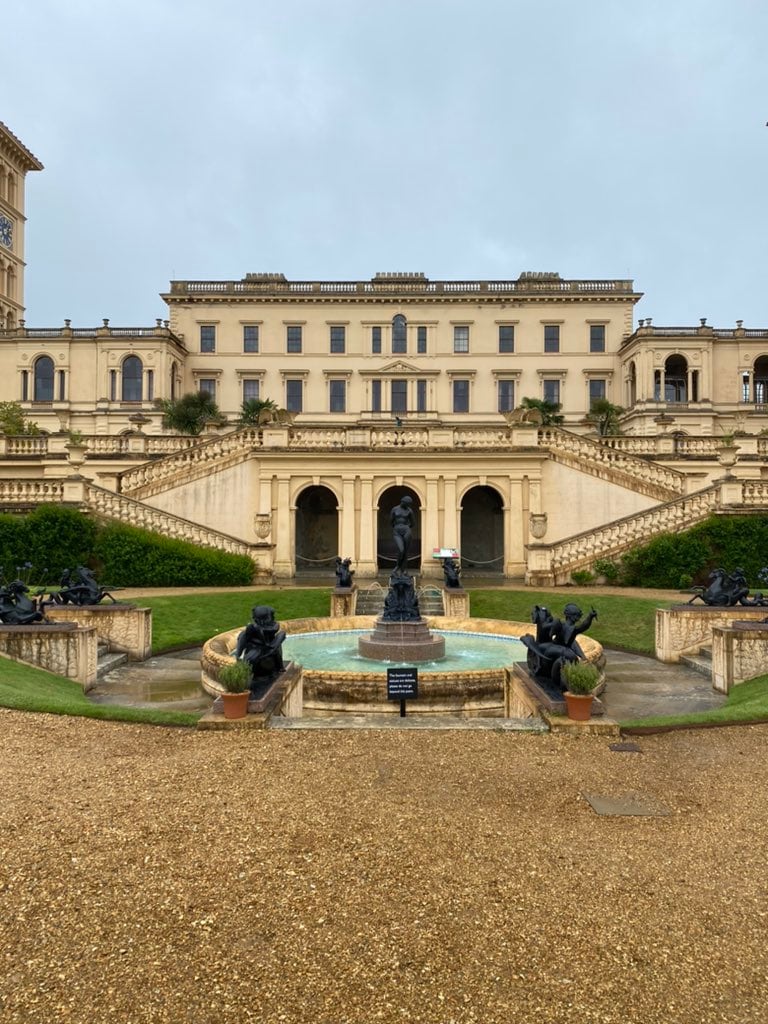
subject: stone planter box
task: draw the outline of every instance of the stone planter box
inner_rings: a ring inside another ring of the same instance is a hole
[[[97,683],[97,629],[93,626],[81,627],[69,621],[51,625],[36,624],[15,626],[0,624],[0,651],[11,658],[74,680],[80,683],[86,692]]]
[[[152,638],[152,627],[151,610],[118,603],[87,606],[59,605],[46,607],[46,616],[54,622],[61,621],[75,622],[84,627],[94,627],[100,641],[106,643],[111,651],[126,653],[130,660],[143,661],[151,656]]]
[[[655,638],[657,659],[666,663],[678,663],[683,655],[697,651],[701,646],[710,645],[714,627],[729,627],[735,620],[760,621],[768,617],[768,607],[716,607],[683,604],[666,609],[657,609],[656,616]]]
[[[712,631],[712,679],[714,689],[727,694],[732,687],[762,674],[768,673],[768,623],[755,623],[747,621],[735,621],[725,627],[715,627]]]

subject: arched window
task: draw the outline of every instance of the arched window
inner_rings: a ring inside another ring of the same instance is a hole
[[[755,360],[753,373],[754,383],[754,402],[763,405],[768,404],[768,356],[760,356]]]
[[[170,398],[172,401],[176,399],[176,385],[178,370],[177,364],[174,360],[171,365],[170,374]]]
[[[398,314],[393,318],[392,325],[392,354],[407,354],[407,324],[406,319],[402,314]]]
[[[684,403],[690,400],[687,391],[687,377],[688,367],[687,360],[682,355],[676,354],[668,357],[665,363],[664,375],[665,379],[665,389],[664,400],[669,403]]]
[[[630,408],[635,405],[637,396],[636,391],[637,380],[635,364],[633,360],[629,365],[628,384],[628,405]]]
[[[39,402],[52,402],[54,395],[54,364],[52,359],[47,356],[41,356],[35,361],[34,368],[34,393],[33,400]]]
[[[125,402],[138,402],[142,400],[142,382],[143,366],[140,358],[132,355],[125,358],[122,365],[122,387],[121,400]]]

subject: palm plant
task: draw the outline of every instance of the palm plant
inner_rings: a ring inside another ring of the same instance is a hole
[[[270,414],[278,411],[278,406],[272,399],[247,399],[242,402],[238,424],[245,426],[259,426],[264,424],[267,420],[271,418]]]
[[[181,433],[195,436],[199,435],[207,422],[212,421],[223,422],[224,420],[213,397],[207,391],[198,391],[185,394],[176,400],[161,399],[156,402],[156,407],[163,412],[162,422],[163,426]]]
[[[564,422],[564,417],[560,414],[561,404],[542,399],[524,397],[521,402],[522,408],[536,410],[541,414],[541,426],[550,426],[559,425]]]

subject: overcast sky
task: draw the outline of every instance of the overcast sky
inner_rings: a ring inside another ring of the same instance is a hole
[[[240,279],[249,271],[279,271],[291,279],[367,279],[379,271],[422,271],[431,279],[510,279],[527,270],[556,271],[566,278],[632,278],[644,295],[635,316],[652,316],[656,325],[688,325],[705,316],[716,326],[768,327],[768,5],[765,0],[599,0],[268,0],[20,0],[4,8],[0,118],[46,166],[27,177],[27,323],[93,325],[108,316],[114,325],[142,326],[167,313],[159,295],[172,279]]]

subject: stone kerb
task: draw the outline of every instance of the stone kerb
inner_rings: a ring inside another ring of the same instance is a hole
[[[768,607],[721,607],[683,604],[656,610],[655,638],[656,658],[664,663],[678,663],[683,655],[695,652],[701,647],[711,644],[714,627],[729,627],[735,620],[760,621],[766,618]]]
[[[712,680],[714,689],[726,694],[735,686],[759,675],[768,673],[768,623],[754,623],[747,621],[735,621],[727,626],[717,626],[712,629]]]
[[[46,607],[46,616],[55,622],[64,621],[75,622],[84,627],[94,627],[100,641],[107,643],[111,651],[126,653],[130,660],[143,661],[151,656],[152,640],[152,618],[150,609],[120,603],[85,606],[63,605]]]
[[[94,626],[82,627],[70,621],[49,625],[0,625],[0,652],[11,658],[77,681],[81,684],[86,692],[97,684],[97,632]]]

